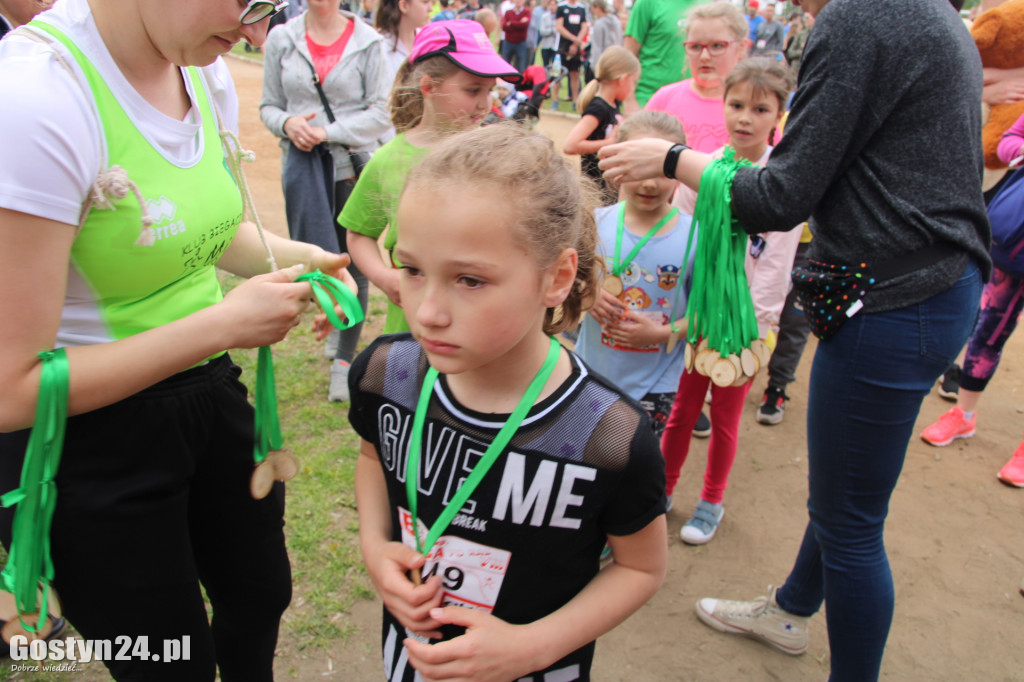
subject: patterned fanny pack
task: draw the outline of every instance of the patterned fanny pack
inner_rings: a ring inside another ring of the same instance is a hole
[[[811,330],[820,340],[826,340],[834,336],[844,322],[863,308],[865,295],[879,282],[888,280],[923,268],[958,252],[958,247],[945,242],[931,245],[913,253],[887,260],[871,266],[863,262],[856,264],[831,264],[810,259],[807,265],[795,268],[792,274],[793,284]]]

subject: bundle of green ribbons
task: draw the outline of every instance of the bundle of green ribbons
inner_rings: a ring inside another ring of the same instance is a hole
[[[740,167],[751,165],[749,161],[735,158],[735,151],[727,146],[722,157],[709,163],[703,172],[694,213],[694,231],[699,233],[694,263],[693,283],[686,310],[688,321],[687,337],[691,344],[702,338],[723,357],[732,354],[738,354],[760,336],[744,267],[748,235],[733,218],[731,207],[731,189],[734,176]]]
[[[69,374],[66,353],[63,348],[40,353],[41,375],[34,425],[28,441],[19,488],[0,496],[0,505],[7,507],[16,506],[12,528],[12,538],[6,566],[0,574],[0,588],[14,595],[19,622],[27,633],[37,633],[49,626],[49,614],[52,606],[48,603],[54,570],[50,554],[50,528],[56,504],[57,492],[55,480],[62,453],[67,416]],[[25,616],[42,614],[33,622]]]

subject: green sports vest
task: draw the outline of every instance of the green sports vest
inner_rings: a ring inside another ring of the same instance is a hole
[[[29,24],[49,34],[66,46],[81,68],[92,91],[105,137],[108,167],[121,166],[140,191],[153,221],[151,245],[137,245],[142,227],[142,210],[135,193],[129,191],[124,199],[112,200],[113,211],[95,207],[90,211],[71,249],[71,266],[93,294],[98,321],[113,341],[172,322],[221,301],[222,293],[214,267],[236,233],[243,214],[240,192],[225,162],[213,106],[200,75],[193,66],[186,69],[202,121],[202,157],[194,166],[182,168],[169,161],[143,136],[103,80],[97,69],[69,38],[58,29],[37,19]]]

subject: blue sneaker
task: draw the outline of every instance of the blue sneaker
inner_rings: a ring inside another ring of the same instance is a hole
[[[685,543],[693,545],[699,545],[707,543],[714,537],[718,526],[724,514],[724,508],[721,503],[713,504],[701,499],[697,505],[693,515],[682,528],[680,534],[681,540]]]
[[[558,101],[553,101],[551,106],[551,110],[556,111],[558,110]]]

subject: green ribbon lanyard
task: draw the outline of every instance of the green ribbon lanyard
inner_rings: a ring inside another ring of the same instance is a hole
[[[438,371],[432,367],[428,369],[421,389],[413,423],[406,468],[406,488],[417,552],[428,555],[434,544],[465,504],[510,441],[536,400],[552,373],[557,362],[561,346],[552,336],[547,357],[517,406],[478,462],[434,523],[430,527],[425,541],[421,541],[418,526],[418,487],[422,437],[427,409],[438,377]]]
[[[689,320],[688,339],[692,344],[703,336],[710,348],[718,351],[722,357],[739,352],[758,337],[757,322],[744,267],[747,238],[746,232],[734,221],[731,209],[731,189],[734,176],[740,167],[751,165],[749,161],[736,158],[733,148],[727,146],[722,157],[708,164],[702,174],[694,215],[694,225],[700,232],[694,266],[693,284],[687,307]]]
[[[687,238],[687,243],[682,263],[680,267],[679,279],[675,291],[671,311],[672,315],[669,323],[670,331],[677,334],[680,330],[676,328],[676,321],[675,314],[681,289],[683,288],[688,263],[689,263],[691,251],[697,232],[697,227],[695,221],[691,225]],[[686,314],[684,310],[684,318]]]
[[[630,263],[653,236],[672,218],[679,213],[678,208],[674,207],[640,239],[628,255],[624,263],[620,261],[621,245],[625,228],[624,220],[625,216],[625,202],[621,202],[619,209],[615,248],[612,272],[616,277],[621,276],[623,270]]]
[[[49,587],[55,575],[50,553],[50,529],[57,499],[56,476],[62,452],[67,418],[69,375],[69,367],[64,348],[39,353],[42,362],[40,384],[34,423],[27,446],[19,487],[0,496],[0,505],[7,507],[17,505],[14,515],[10,550],[7,563],[0,575],[3,589],[13,594],[22,626],[29,632],[36,632],[47,624]],[[26,624],[22,614],[41,613],[35,625]],[[43,585],[41,605],[37,604],[40,585]]]
[[[265,460],[269,451],[281,449],[283,443],[278,415],[272,354],[269,346],[261,346],[258,351],[257,376],[254,400],[255,404],[255,430],[254,461],[258,464]],[[339,329],[346,329],[363,321],[364,315],[356,295],[340,280],[317,270],[297,277],[295,282],[309,282],[316,300],[332,325]],[[342,321],[335,311],[336,302],[341,307],[347,321]]]

